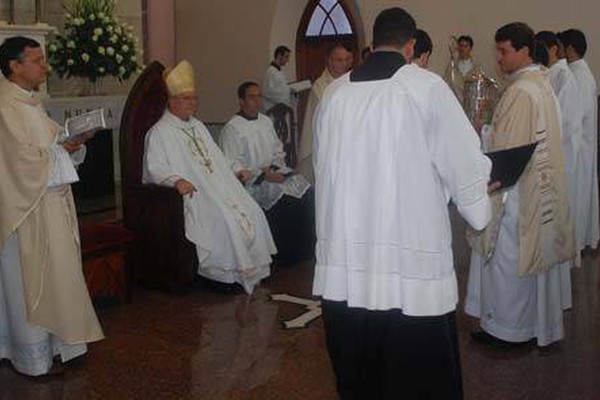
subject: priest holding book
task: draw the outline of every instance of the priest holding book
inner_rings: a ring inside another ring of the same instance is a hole
[[[63,363],[87,352],[86,343],[103,339],[103,333],[95,314],[83,276],[77,219],[70,184],[79,180],[74,165],[83,162],[85,151],[83,144],[90,135],[84,135],[77,139],[61,138],[62,128],[48,117],[35,93],[46,78],[47,68],[41,45],[35,41],[24,37],[11,37],[0,46],[0,68],[7,79],[0,82],[0,167],[3,175],[0,181],[0,359],[8,359],[16,370],[27,375],[37,376],[60,371],[61,365],[52,361],[57,355]]]
[[[510,82],[497,106],[490,126],[484,126],[482,136],[489,152],[518,148],[536,143],[535,149],[516,183],[491,194],[493,219],[484,231],[471,231],[469,236],[472,253],[465,312],[480,319],[481,331],[473,333],[473,339],[486,344],[501,345],[524,343],[536,339],[538,346],[545,346],[564,338],[563,309],[570,307],[571,289],[568,275],[561,274],[564,265],[575,260],[574,230],[569,212],[564,158],[561,143],[561,129],[558,105],[548,78],[548,72],[533,63],[534,33],[525,23],[511,23],[496,31],[496,60]]]

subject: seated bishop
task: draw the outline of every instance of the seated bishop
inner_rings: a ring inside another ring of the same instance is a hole
[[[233,170],[252,196],[265,211],[278,248],[278,263],[288,264],[313,258],[315,241],[314,212],[314,194],[308,181],[301,175],[287,166],[285,160],[286,155],[270,118],[259,112],[263,104],[261,89],[255,82],[244,82],[238,89],[240,110],[224,127],[221,134],[221,147]]]
[[[206,127],[193,116],[197,108],[197,98],[193,68],[189,62],[183,61],[172,70],[164,73],[169,96],[167,108],[163,116],[146,134],[143,178],[144,182],[174,187],[183,196],[186,237],[196,246],[199,263],[198,274],[213,281],[229,284],[238,283],[249,295],[261,280],[270,275],[271,256],[277,252],[264,213],[235,177],[221,151],[215,143]]]

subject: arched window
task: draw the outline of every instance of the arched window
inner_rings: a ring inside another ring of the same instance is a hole
[[[319,0],[314,9],[308,24],[305,34],[308,37],[328,36],[347,35],[353,35],[352,25],[345,10],[338,0]]]

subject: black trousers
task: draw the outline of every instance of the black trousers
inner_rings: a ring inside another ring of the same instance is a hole
[[[285,195],[270,209],[265,212],[278,252],[276,259],[280,264],[284,265],[306,260],[311,260],[314,256],[314,250],[316,241],[315,224],[314,191],[311,187],[301,199]]]
[[[345,302],[335,302],[323,300],[322,305],[328,351],[337,379],[337,392],[343,400],[356,399],[375,400],[379,399],[426,400],[458,400],[463,398],[462,381],[455,313],[432,317],[412,317],[404,315],[400,310],[380,311],[370,311],[358,308],[349,308]]]

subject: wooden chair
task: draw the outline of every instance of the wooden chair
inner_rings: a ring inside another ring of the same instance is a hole
[[[148,286],[166,288],[178,291],[188,286],[195,277],[198,263],[195,246],[185,238],[182,198],[174,188],[152,185],[142,184],[144,141],[146,133],[163,115],[168,99],[167,91],[162,75],[165,68],[158,62],[152,62],[144,71],[136,81],[128,97],[123,113],[120,131],[120,151],[124,226],[134,232],[136,236],[134,255],[135,274],[136,280]]]
[[[286,154],[286,163],[291,168],[295,168],[297,163],[297,136],[296,131],[297,127],[295,117],[294,109],[280,102],[265,112],[272,120],[276,131],[279,138],[283,143]]]

